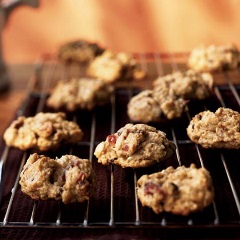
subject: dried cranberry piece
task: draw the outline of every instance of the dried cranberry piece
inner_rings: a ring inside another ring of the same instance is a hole
[[[80,173],[78,177],[77,181],[79,185],[84,185],[85,181],[85,174],[84,173]]]
[[[160,184],[156,184],[152,182],[148,182],[145,184],[145,188],[144,190],[145,194],[148,194],[153,195],[154,193],[158,193],[164,196],[165,198],[167,194],[163,189],[162,189]]]
[[[126,143],[122,148],[122,150],[127,151],[129,150],[129,147]]]
[[[107,138],[108,142],[114,144],[116,143],[116,139],[117,139],[115,135],[113,133],[111,136],[110,134]]]

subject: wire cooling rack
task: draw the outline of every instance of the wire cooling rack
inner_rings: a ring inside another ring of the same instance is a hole
[[[67,114],[67,118],[78,123],[84,133],[84,139],[71,148],[64,146],[56,152],[48,152],[48,156],[55,158],[70,153],[90,160],[97,175],[97,189],[93,197],[88,202],[64,205],[59,201],[50,200],[46,201],[34,201],[21,192],[19,184],[19,175],[27,158],[31,152],[25,152],[5,146],[4,141],[1,142],[0,178],[1,182],[0,223],[0,228],[65,228],[70,229],[74,228],[86,230],[91,229],[154,229],[159,231],[177,229],[210,229],[214,231],[225,230],[238,231],[240,222],[240,206],[239,202],[240,188],[239,170],[240,166],[240,150],[204,149],[190,141],[186,133],[186,128],[194,115],[207,109],[213,111],[222,106],[231,108],[236,111],[240,111],[240,76],[239,69],[229,72],[214,73],[215,84],[213,93],[210,98],[202,101],[189,101],[188,110],[180,119],[152,124],[156,128],[166,133],[168,138],[176,144],[176,153],[172,158],[146,169],[123,169],[118,166],[103,166],[98,163],[93,153],[97,144],[105,139],[107,135],[115,132],[130,121],[127,115],[127,104],[132,96],[144,89],[151,88],[153,80],[160,76],[179,70],[186,70],[186,55],[154,54],[135,54],[139,68],[147,72],[147,76],[144,80],[136,81],[120,82],[116,84],[116,91],[112,94],[110,103],[90,111],[82,110]],[[136,183],[140,176],[162,170],[170,166],[177,167],[181,165],[189,166],[192,162],[198,167],[204,167],[208,169],[212,177],[215,191],[215,198],[212,204],[201,212],[195,213],[185,217],[172,215],[167,213],[155,214],[150,208],[142,207],[136,196]],[[15,116],[32,116],[39,112],[46,112],[50,111],[45,103],[51,89],[59,79],[65,79],[84,76],[86,67],[73,64],[64,65],[51,58],[41,58],[36,64],[34,76],[30,78],[25,100]]]

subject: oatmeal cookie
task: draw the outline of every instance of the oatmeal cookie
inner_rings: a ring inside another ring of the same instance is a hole
[[[55,179],[62,188],[61,196],[63,203],[82,202],[89,199],[89,197],[93,194],[96,184],[96,175],[93,169],[89,160],[87,159],[82,159],[77,157],[73,155],[65,155],[60,158],[56,160],[61,167],[56,173]]]
[[[154,95],[152,90],[144,90],[139,93],[131,98],[127,106],[127,112],[130,119],[134,122],[143,122],[141,123],[155,122],[159,121],[161,116],[162,112],[159,102],[154,98]]]
[[[48,106],[56,110],[65,109],[69,111],[74,111],[80,109],[86,109],[90,110],[97,106],[103,105],[110,101],[110,97],[115,88],[111,84],[107,84],[103,81],[99,79],[89,78],[84,78],[76,79],[78,78],[73,78],[69,80],[63,80],[59,81],[50,94],[46,102],[47,106]]]
[[[61,61],[66,62],[74,62],[87,63],[99,55],[104,51],[98,44],[89,42],[84,40],[75,40],[77,41],[68,42],[59,47],[58,53],[58,57]]]
[[[189,167],[181,166],[175,169],[171,166],[166,169],[159,172],[148,175],[143,175],[137,182],[137,195],[142,205],[152,208],[155,213],[158,214],[162,212],[169,212],[177,215],[181,215],[185,216],[191,213],[203,210],[206,207],[212,203],[214,196],[214,191],[210,174],[205,168],[196,168],[194,164]]]
[[[187,101],[179,97],[179,99],[173,95],[169,94],[168,88],[160,88],[155,90],[144,90],[139,93],[131,98],[127,106],[127,113],[131,121],[136,122],[148,123],[149,122],[157,122],[164,119],[172,119],[180,117],[184,111]]]
[[[122,52],[118,53],[114,53],[108,50],[107,49],[104,53],[92,60],[87,68],[86,72],[87,76],[101,79],[108,83],[117,81],[118,80],[122,79],[137,78],[141,78],[145,76],[143,72],[141,75],[139,68],[138,70],[136,66],[136,61],[134,60],[130,54],[127,54]]]
[[[79,126],[74,122],[66,120],[66,114],[61,112],[55,113],[45,113],[41,112],[36,115],[32,117],[26,117],[22,116],[13,121],[12,123],[6,130],[3,137],[5,141],[8,146],[12,146],[24,150],[32,149],[37,149],[41,151],[45,151],[58,148],[62,143],[74,143],[78,142],[82,139],[83,133]]]
[[[236,149],[240,149],[240,133],[239,129],[240,121],[240,116],[239,112],[231,110],[233,109],[219,107],[215,113],[208,110],[199,113],[193,117],[189,124],[187,128],[187,133],[190,139],[194,142],[201,145],[205,148],[219,148]]]
[[[238,66],[240,62],[240,53],[236,46],[234,45],[219,46],[213,45],[211,45],[207,47],[203,46],[193,49],[190,53],[188,60],[188,66],[192,69],[203,72],[210,72],[222,70],[227,70],[236,69]]]
[[[20,179],[19,184],[20,182],[22,192],[28,195],[33,199],[37,200],[38,199],[47,200],[45,199],[53,198],[57,200],[61,198],[60,186],[53,181],[53,176],[57,170],[60,166],[56,161],[47,157],[43,155],[38,155],[36,152],[29,157],[22,170],[20,174]]]
[[[98,162],[104,165],[113,164],[119,165],[123,167],[129,167],[134,168],[147,167],[152,165],[158,162],[166,159],[172,156],[175,150],[175,144],[167,139],[165,133],[157,130],[156,128],[149,126],[145,124],[132,124],[130,123],[119,129],[116,133],[107,136],[106,140],[97,145],[94,154],[98,159]]]
[[[176,97],[172,95],[168,95],[164,100],[163,102],[162,100],[160,106],[163,113],[165,117],[166,118],[170,120],[173,119],[181,117],[183,112],[185,111],[185,108],[187,103],[188,102],[181,98],[176,98]],[[158,97],[161,96],[159,93]],[[156,90],[155,93],[157,93]]]
[[[210,96],[212,90],[213,84],[213,76],[209,73],[199,73],[193,70],[189,70],[185,71],[177,71],[171,74],[162,77],[158,77],[153,83],[153,90],[144,90],[138,94],[131,98],[128,104],[128,115],[131,120],[135,122],[141,122],[145,123],[150,122],[156,122],[165,118],[170,119],[179,118],[185,110],[187,102],[192,99],[197,99],[201,100],[206,98]]]
[[[196,71],[189,69],[191,70],[183,71],[177,71],[172,73],[165,76],[159,77],[153,82],[154,90],[156,91],[159,89],[165,88],[169,89],[169,91],[168,95],[174,96],[177,98],[182,97],[180,98],[187,99],[197,99],[201,100],[209,97],[211,93],[212,89],[214,83],[212,74],[208,73],[200,73]]]
[[[73,155],[65,155],[60,158],[52,159],[43,155],[38,155],[36,152],[29,157],[20,174],[20,178],[19,183],[21,187],[22,192],[28,195],[33,199],[38,200],[38,199],[45,200],[51,199],[60,200],[65,204],[76,202],[82,202],[89,199],[89,198],[93,193],[95,188],[96,182],[96,176],[94,171],[89,160],[79,158]]]

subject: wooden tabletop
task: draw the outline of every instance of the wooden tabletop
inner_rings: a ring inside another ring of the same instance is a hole
[[[28,85],[29,79],[33,74],[34,72],[34,66],[29,64],[29,65],[24,64],[26,65],[11,65],[7,66],[7,73],[9,78],[10,84],[9,88],[7,90],[0,92],[0,135],[2,136],[4,131],[14,117],[17,110],[20,106],[25,98],[27,93],[26,90]]]

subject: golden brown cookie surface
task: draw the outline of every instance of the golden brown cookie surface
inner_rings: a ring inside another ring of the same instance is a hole
[[[15,147],[24,150],[32,149],[37,149],[41,151],[45,151],[58,148],[62,143],[76,143],[82,139],[83,133],[79,126],[74,122],[66,120],[66,114],[61,112],[55,113],[45,113],[41,112],[32,117],[19,117],[8,127],[4,133],[4,139],[7,145]]]
[[[28,195],[33,199],[39,199],[43,200],[52,199],[58,200],[61,199],[63,203],[67,204],[74,202],[82,202],[89,199],[93,192],[95,187],[96,182],[96,178],[94,170],[92,168],[90,161],[87,159],[82,159],[77,157],[73,155],[65,155],[60,158],[52,159],[43,155],[39,155],[35,153],[31,155],[24,166],[22,171],[20,175],[20,183],[22,192]]]
[[[207,47],[203,46],[193,49],[190,53],[188,61],[188,66],[192,69],[203,72],[211,72],[215,71],[224,70],[236,69],[238,66],[240,62],[240,53],[238,49],[233,45],[219,46],[213,45],[211,45]]]
[[[201,145],[205,148],[223,148],[236,149],[240,148],[240,133],[239,129],[240,119],[240,113],[231,109],[222,107],[213,112],[209,111],[209,110],[201,112],[193,117],[189,124],[187,128],[187,133],[190,139],[194,142]]]
[[[110,101],[111,94],[114,90],[113,86],[110,85],[99,79],[89,78],[73,78],[67,81],[63,80],[59,81],[52,91],[47,101],[47,106],[48,106],[57,110],[64,109],[70,111],[74,111],[80,109],[86,109],[91,110],[96,106],[103,105]]]
[[[145,76],[145,72],[137,68],[136,62],[132,56],[131,55],[124,52],[120,52],[116,53],[112,52],[113,51],[106,50],[99,56],[92,60],[87,68],[86,72],[87,76],[95,78],[99,78],[108,83],[111,83],[119,80],[134,79],[140,79],[144,77]]]
[[[162,212],[170,212],[177,215],[187,215],[191,213],[199,211],[203,209],[209,205],[213,201],[214,195],[214,191],[210,174],[205,168],[201,168],[197,169],[193,163],[189,168],[182,166],[175,169],[173,167],[169,167],[166,169],[159,172],[148,175],[143,175],[138,181],[137,194],[139,199],[143,206],[147,206],[153,209],[154,212],[158,214]]]
[[[153,82],[154,90],[156,91],[159,89],[167,88],[169,92],[168,95],[170,95],[174,96],[178,98],[180,97],[184,99],[199,99],[199,100],[207,98],[211,93],[212,88],[214,82],[212,74],[205,72],[201,73],[191,69],[184,71],[177,71],[158,78]]]
[[[131,124],[129,123],[122,127],[115,133],[108,136],[105,141],[101,142],[96,148],[94,154],[98,158],[98,162],[104,165],[115,164],[124,167],[138,168],[143,167],[147,167],[157,163],[158,162],[171,157],[175,150],[175,144],[168,140],[165,133],[157,130],[156,128],[149,126],[145,124]]]

